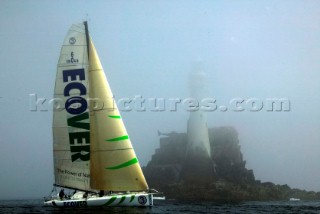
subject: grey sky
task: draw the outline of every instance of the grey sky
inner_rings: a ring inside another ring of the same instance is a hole
[[[320,84],[320,2],[316,0],[298,1],[248,1],[177,1],[36,1],[0,0],[0,61],[1,65],[0,80],[0,110],[1,114],[0,127],[1,142],[0,159],[0,198],[27,197],[41,197],[50,192],[53,183],[52,142],[51,130],[52,112],[30,112],[29,94],[36,93],[39,97],[52,98],[56,68],[62,42],[71,24],[84,21],[88,13],[89,29],[111,86],[116,98],[140,96],[147,98],[189,98],[188,83],[188,76],[195,60],[202,58],[207,75],[208,95],[216,99],[216,105],[227,105],[232,98],[256,98],[262,100],[275,97],[291,99],[291,112],[268,112],[264,109],[258,112],[236,112],[230,111],[222,112],[218,109],[207,114],[209,127],[224,126],[235,126],[239,132],[240,144],[248,168],[253,169],[257,179],[309,190],[320,191],[320,154],[320,115],[319,111],[320,101],[318,93]],[[189,113],[181,108],[176,112],[153,112],[149,110],[145,112],[122,112],[123,118],[141,164],[146,166],[159,142],[157,130],[168,132],[172,131],[185,132]]]

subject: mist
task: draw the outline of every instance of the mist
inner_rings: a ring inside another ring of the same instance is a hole
[[[208,127],[233,126],[238,130],[241,149],[248,169],[253,169],[256,179],[287,185],[293,188],[320,191],[319,153],[320,149],[320,100],[317,94],[320,88],[320,13],[320,2],[316,0],[302,1],[295,0],[291,1],[191,1],[101,1],[34,1],[2,0],[0,10],[1,35],[0,44],[1,80],[0,89],[0,133],[1,137],[0,164],[0,199],[23,198],[40,198],[50,193],[53,181],[52,132],[52,111],[48,102],[52,98],[57,64],[63,40],[71,24],[88,20],[89,30],[116,100],[120,108],[122,99],[145,99],[145,109],[137,108],[134,102],[130,103],[131,110],[123,108],[121,113],[141,166],[146,165],[159,144],[158,129],[162,132],[186,132],[190,106],[186,100],[190,99],[189,77],[198,59],[202,61],[202,68],[206,74],[206,96],[211,99],[210,109],[206,111]],[[280,109],[275,107],[270,110],[270,99],[284,99],[286,103]],[[44,105],[33,110],[35,97],[48,99]],[[157,109],[155,101],[163,99],[165,104],[164,108]],[[174,110],[171,105],[175,99],[180,99]]]

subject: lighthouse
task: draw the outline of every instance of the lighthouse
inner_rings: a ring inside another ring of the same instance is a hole
[[[199,108],[197,111],[191,111],[188,121],[187,134],[187,157],[191,153],[196,152],[202,152],[204,157],[211,158],[211,151],[209,138],[208,131],[206,113]],[[190,96],[194,99],[196,99],[200,104],[202,99],[206,98],[207,90],[206,77],[206,73],[204,72],[203,63],[200,61],[195,64],[195,66],[190,74],[189,81],[189,90]]]
[[[208,132],[206,113],[199,108],[197,110],[191,111],[189,117],[187,127],[187,146],[185,158],[185,161],[183,165],[183,169],[181,174],[181,178],[187,182],[202,183],[210,183],[213,179],[214,169],[212,160],[211,155],[211,150]],[[200,61],[195,64],[195,65],[190,74],[189,81],[189,89],[190,97],[197,100],[200,104],[202,99],[206,98],[207,94],[206,73],[204,72],[203,63]]]

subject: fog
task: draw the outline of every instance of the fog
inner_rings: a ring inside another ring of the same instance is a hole
[[[0,104],[0,145],[0,198],[40,198],[50,193],[53,181],[52,138],[52,112],[48,103],[34,111],[34,97],[52,99],[57,63],[63,40],[71,24],[88,20],[90,32],[116,100],[140,98],[145,100],[145,110],[139,109],[131,103],[131,111],[121,111],[122,116],[141,165],[146,165],[159,144],[158,129],[162,132],[186,132],[189,110],[184,100],[191,97],[188,87],[189,76],[198,60],[202,61],[202,67],[205,72],[208,98],[215,100],[216,109],[206,112],[208,127],[233,126],[238,130],[241,149],[248,169],[253,169],[256,179],[308,190],[320,191],[320,154],[320,101],[318,93],[320,88],[320,2],[316,0],[300,1],[295,0],[285,1],[268,0],[256,1],[198,1],[194,0],[152,1],[58,1],[35,1],[1,0],[0,5],[0,61],[1,65]],[[287,100],[282,109],[270,110],[269,98],[281,98]],[[154,108],[154,98],[165,100],[165,109],[160,111]],[[173,110],[169,105],[172,99],[182,99]]]

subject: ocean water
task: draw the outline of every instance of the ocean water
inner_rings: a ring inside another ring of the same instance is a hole
[[[93,213],[97,214],[102,213],[128,213],[139,214],[152,213],[156,214],[169,213],[223,213],[240,213],[238,214],[247,213],[245,214],[252,213],[272,214],[277,213],[281,214],[286,213],[294,213],[299,214],[303,213],[310,214],[315,213],[320,214],[320,201],[300,201],[292,202],[288,201],[266,202],[248,202],[236,204],[221,204],[205,202],[201,203],[190,203],[180,202],[175,200],[155,201],[155,206],[151,207],[108,207],[86,208],[67,208],[45,207],[43,205],[43,200],[6,200],[4,201],[0,201],[0,213],[10,214],[11,213],[53,213],[57,214],[64,213],[87,213]]]

